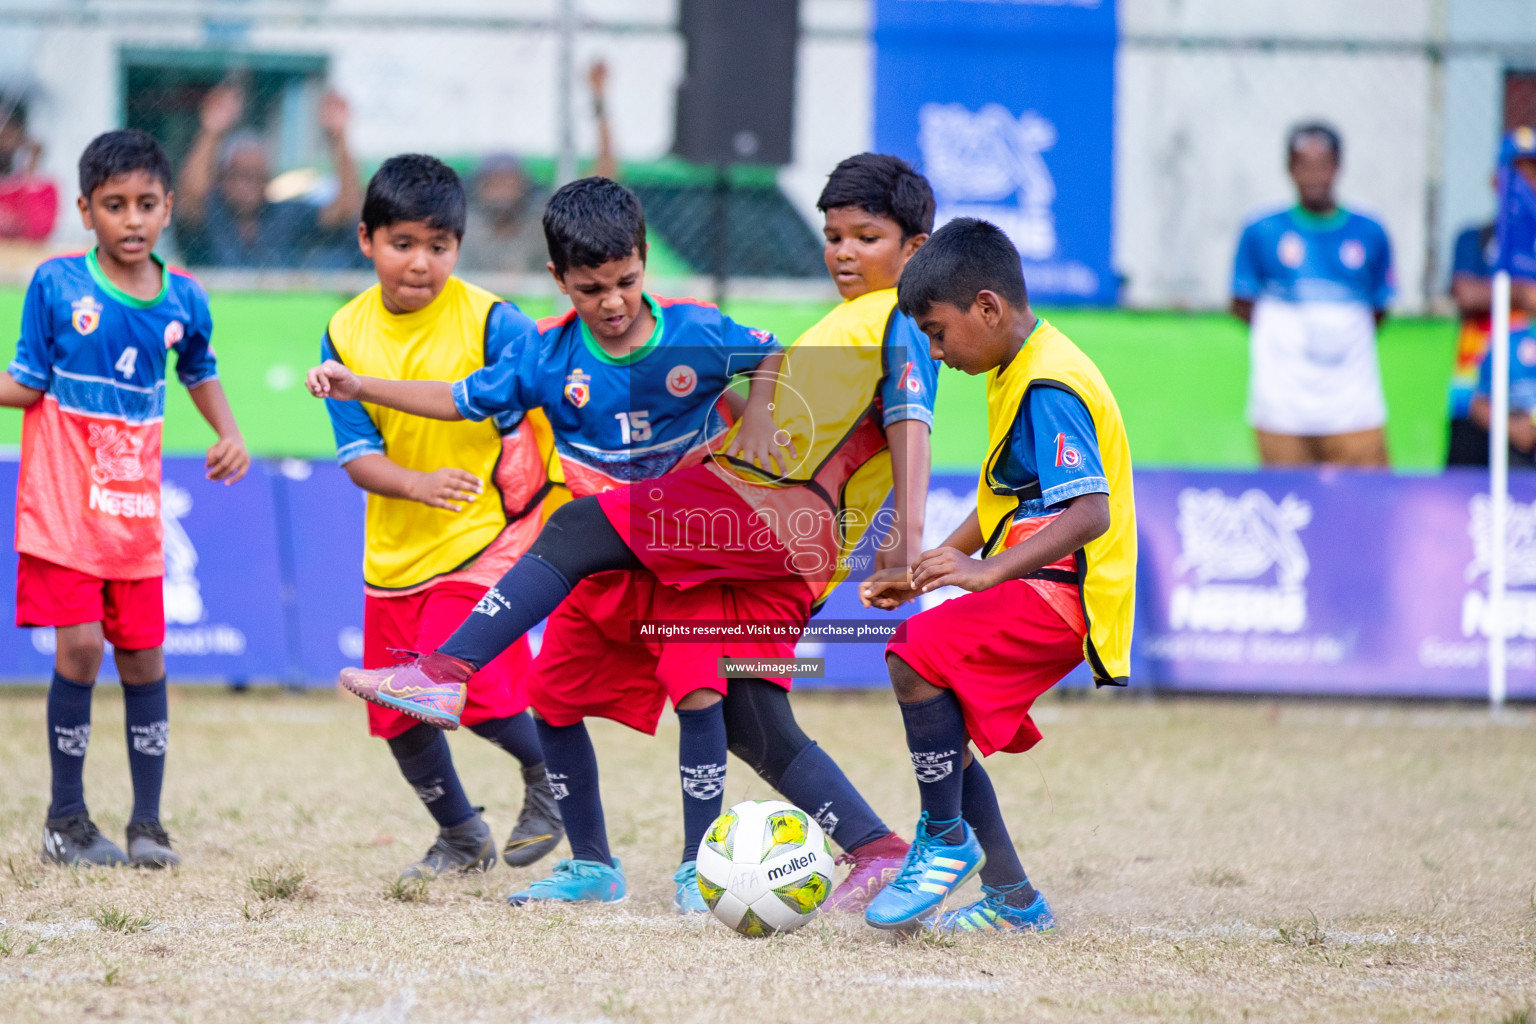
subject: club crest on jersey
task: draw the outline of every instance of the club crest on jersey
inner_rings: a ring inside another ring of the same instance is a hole
[[[922,382],[914,373],[915,363],[907,362],[903,369],[898,386],[902,389],[914,394],[922,394],[923,390]]]
[[[680,364],[671,368],[666,377],[666,388],[672,396],[680,398],[693,394],[698,382],[697,374],[693,368],[685,364]]]
[[[1366,251],[1362,242],[1357,239],[1347,239],[1341,243],[1339,254],[1340,262],[1347,268],[1353,270],[1360,270],[1366,263]]]
[[[772,333],[764,329],[756,328],[750,328],[748,332],[758,343],[767,345],[776,344],[776,338]]]
[[[1082,464],[1082,456],[1079,450],[1069,444],[1064,433],[1059,433],[1056,437],[1056,454],[1055,467],[1076,468]]]
[[[91,296],[86,296],[72,303],[72,316],[71,320],[74,330],[81,335],[88,335],[96,329],[100,323],[103,306]]]
[[[185,328],[181,321],[172,319],[166,326],[164,330],[164,345],[169,350],[182,340],[185,334]]]
[[[564,387],[564,398],[578,409],[583,408],[591,398],[591,376],[585,373],[579,368],[575,368],[567,375]]]

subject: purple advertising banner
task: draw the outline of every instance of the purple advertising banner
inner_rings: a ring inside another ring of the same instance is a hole
[[[1491,545],[1486,474],[1468,470],[1423,477],[1326,470],[1265,473],[1137,472],[1136,481],[1140,545],[1140,589],[1133,678],[1166,688],[1236,691],[1479,698],[1487,694],[1488,570]],[[1513,473],[1508,545],[1510,590],[1506,612],[1511,698],[1536,696],[1536,477]]]
[[[1485,475],[1471,470],[1422,477],[1351,471],[1227,473],[1145,469],[1135,474],[1141,562],[1131,684],[1171,690],[1483,698],[1487,691],[1489,512]],[[329,463],[280,462],[255,465],[248,479],[229,489],[202,480],[201,459],[170,458],[165,463],[167,662],[174,679],[204,681],[245,679],[330,685],[338,668],[361,660],[363,498],[341,470]],[[1510,590],[1506,608],[1510,698],[1536,700],[1536,474],[1513,474],[1508,552]],[[798,653],[825,659],[825,678],[797,680],[797,688],[885,686],[884,642],[824,642],[807,638]],[[855,584],[873,568],[869,544],[854,552],[849,580],[835,591],[813,623],[837,620],[889,624],[959,593],[936,592],[896,615],[860,607]],[[52,667],[52,630],[0,629],[0,680],[42,682]],[[924,541],[938,545],[974,506],[974,476],[939,474],[931,482]],[[9,619],[14,619],[15,558],[0,559],[0,583]],[[16,463],[0,461],[0,494],[14,494]],[[0,529],[12,532],[13,505],[0,501]],[[1081,667],[1066,685],[1092,685]]]
[[[300,670],[290,651],[284,613],[284,566],[280,553],[268,465],[256,462],[245,479],[228,487],[205,480],[202,459],[172,458],[164,460],[160,510],[164,531],[165,562],[164,599],[167,630],[164,648],[169,677],[177,681],[266,680],[293,679]],[[53,667],[54,632],[51,628],[15,629],[16,557],[0,557],[0,580],[7,620],[0,632],[0,677],[20,681],[46,681]],[[8,538],[14,536],[14,499],[18,462],[0,462],[0,527]],[[110,656],[102,664],[102,678],[117,677]]]

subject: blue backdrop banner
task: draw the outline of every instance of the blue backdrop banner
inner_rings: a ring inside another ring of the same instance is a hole
[[[1136,475],[1140,554],[1132,685],[1210,691],[1482,698],[1486,693],[1486,641],[1493,624],[1486,593],[1491,544],[1485,473],[1458,470],[1432,477],[1337,471],[1229,473],[1141,469]],[[363,497],[336,465],[290,461],[255,465],[248,480],[229,488],[204,481],[201,460],[173,458],[165,462],[167,663],[177,681],[257,680],[331,685],[338,669],[361,659]],[[1508,550],[1510,590],[1505,617],[1512,698],[1536,700],[1536,474],[1513,474]],[[825,678],[797,680],[797,688],[885,686],[883,639],[849,642],[835,635],[802,639],[800,654],[825,659]],[[43,682],[52,668],[53,630],[0,628],[0,680]],[[931,480],[924,541],[936,547],[974,508],[974,476],[939,474]],[[929,593],[902,614],[864,610],[852,581],[837,589],[812,625],[893,627],[902,617],[958,595],[957,591]],[[15,556],[0,559],[0,586],[14,619]],[[867,545],[853,553],[853,580],[872,569],[874,551]],[[16,463],[0,461],[0,493],[15,493]],[[0,505],[0,529],[13,529],[13,507]],[[1066,685],[1092,685],[1081,667]]]
[[[1044,302],[1112,304],[1119,289],[1111,261],[1114,76],[1117,34],[1114,0],[875,0],[875,147],[914,162],[932,182],[938,204],[938,223],[961,215],[987,219],[1004,228],[1021,251],[1029,292]]]
[[[165,649],[168,675],[173,679],[293,679],[302,671],[291,654],[284,610],[285,559],[281,558],[268,464],[257,462],[245,480],[228,487],[205,480],[202,459],[172,458],[164,461],[161,514],[165,532],[165,607],[167,626]],[[46,681],[53,667],[54,630],[6,628],[0,636],[0,675]],[[0,529],[14,536],[14,500],[18,462],[0,462]],[[0,560],[0,587],[5,595],[8,624],[14,623],[16,560],[14,555]],[[103,678],[116,678],[110,656],[103,662]]]

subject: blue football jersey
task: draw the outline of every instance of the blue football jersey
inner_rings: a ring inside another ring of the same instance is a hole
[[[1232,293],[1236,299],[1255,300],[1266,297],[1288,302],[1352,302],[1383,310],[1389,305],[1395,290],[1390,242],[1384,228],[1370,217],[1343,209],[1323,218],[1296,207],[1254,220],[1243,231],[1235,259]]]
[[[780,348],[772,333],[739,325],[714,306],[689,299],[657,298],[645,295],[657,324],[644,346],[621,358],[606,353],[573,310],[539,322],[534,330],[506,331],[506,344],[494,363],[453,384],[454,403],[465,418],[478,420],[519,410],[544,409],[568,485],[577,497],[669,472],[691,455],[702,455],[706,442],[723,434],[729,423],[721,401],[733,377],[753,369]]]

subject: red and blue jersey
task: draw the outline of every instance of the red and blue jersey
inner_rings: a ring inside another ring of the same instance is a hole
[[[161,438],[168,353],[175,352],[178,379],[190,389],[217,377],[211,342],[212,323],[205,292],[192,277],[161,264],[162,282],[158,296],[143,301],[119,289],[102,271],[93,252],[50,259],[38,268],[27,291],[16,355],[7,370],[16,382],[46,393],[24,413],[21,463],[17,499],[16,547],[19,551],[105,579],[141,579],[163,575],[162,529],[160,515]]]
[[[567,484],[578,497],[659,475],[702,458],[708,442],[723,435],[730,423],[722,399],[733,377],[752,370],[780,348],[772,333],[739,325],[714,306],[689,299],[656,298],[645,296],[657,323],[650,338],[639,349],[619,358],[604,351],[574,311],[538,322],[535,328],[510,338],[494,362],[453,384],[454,403],[465,419],[480,420],[514,411],[545,410]]]

